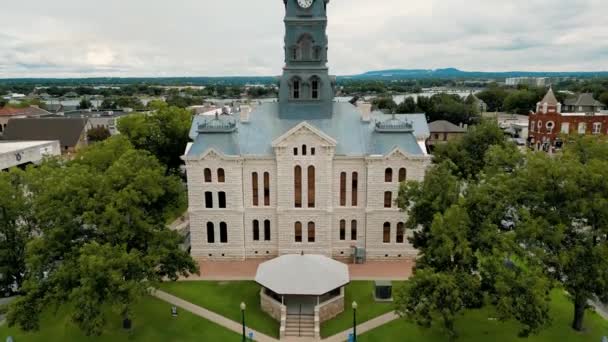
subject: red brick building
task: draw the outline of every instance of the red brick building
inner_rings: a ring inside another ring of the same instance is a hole
[[[537,104],[536,112],[531,113],[529,117],[529,146],[536,150],[553,151],[562,147],[563,142],[560,138],[561,135],[570,134],[608,135],[608,112],[599,110],[595,110],[592,112],[574,112],[566,113],[562,112],[562,105],[555,96],[551,88],[540,103]]]

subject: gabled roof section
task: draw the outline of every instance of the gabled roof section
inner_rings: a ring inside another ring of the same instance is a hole
[[[602,107],[605,105],[593,98],[593,94],[589,93],[584,93],[582,94],[581,94],[577,97],[569,98],[564,101],[565,105],[572,106],[581,106],[598,107]]]
[[[337,146],[337,141],[331,137],[315,127],[305,121],[299,124],[288,131],[284,134],[273,141],[272,144],[273,147],[279,146],[282,142],[286,140],[295,133],[301,130],[307,130],[318,136],[321,139],[326,142],[327,145],[332,146]]]
[[[88,120],[79,118],[25,118],[21,119],[9,119],[4,136],[5,140],[27,140],[31,141],[46,140],[59,140],[62,147],[65,146],[73,147],[77,145],[82,134],[84,133]]]
[[[541,102],[543,104],[547,104],[550,106],[557,106],[559,102],[556,97],[552,89],[551,87]]]

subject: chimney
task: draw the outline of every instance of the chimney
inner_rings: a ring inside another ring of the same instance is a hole
[[[371,118],[372,104],[368,102],[360,102],[356,104],[358,105],[357,106],[361,112],[362,116],[362,121],[366,122],[370,122]]]
[[[240,107],[240,121],[244,123],[249,122],[249,116],[252,110],[252,108],[248,105],[243,105],[241,106]]]

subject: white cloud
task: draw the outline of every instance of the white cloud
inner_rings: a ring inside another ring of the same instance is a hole
[[[0,23],[0,77],[157,76],[279,75],[283,64],[283,6],[280,0],[178,0],[171,2],[156,0],[108,0],[101,2],[74,0],[33,1],[3,4],[3,19]],[[379,0],[332,0],[329,5],[330,68],[333,74],[351,74],[386,68],[428,68],[455,67],[467,70],[547,70],[564,71],[605,69],[608,49],[608,27],[603,16],[608,10],[608,3],[604,0]]]

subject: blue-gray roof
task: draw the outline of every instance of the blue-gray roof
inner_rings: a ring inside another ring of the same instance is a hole
[[[397,147],[413,155],[424,155],[413,132],[409,129],[402,132],[380,132],[376,130],[376,122],[390,120],[391,116],[376,112],[372,113],[370,122],[361,121],[361,113],[355,106],[349,103],[333,102],[333,115],[329,118],[316,118],[312,119],[303,113],[287,118],[279,118],[279,103],[262,103],[250,113],[248,122],[241,122],[236,119],[237,129],[231,133],[209,132],[199,132],[199,125],[211,119],[200,116],[195,117],[191,128],[190,137],[194,142],[188,152],[188,156],[194,157],[206,152],[211,148],[230,156],[270,156],[274,154],[272,142],[302,122],[305,121],[337,141],[336,150],[336,155],[345,156],[385,155]],[[419,115],[411,121],[415,129],[422,124]],[[405,119],[409,117],[397,114],[397,118]],[[219,119],[230,120],[232,117],[224,118]]]

